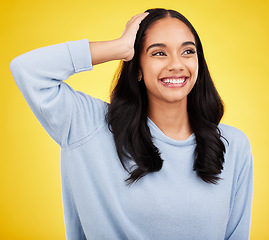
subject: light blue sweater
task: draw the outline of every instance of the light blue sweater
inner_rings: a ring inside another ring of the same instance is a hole
[[[11,70],[14,78],[20,90],[37,118],[49,134],[61,146],[61,171],[64,212],[67,239],[72,240],[92,239],[97,240],[172,240],[176,239],[185,240],[245,240],[249,238],[253,186],[253,164],[250,144],[243,132],[229,126],[220,123],[220,128],[224,137],[228,140],[229,146],[225,141],[226,149],[224,169],[220,176],[222,178],[217,185],[209,184],[202,181],[193,170],[194,150],[196,142],[194,134],[184,141],[177,141],[168,137],[148,118],[148,124],[155,143],[159,149],[164,160],[163,167],[159,172],[149,174],[128,188],[125,183],[128,174],[123,168],[118,158],[114,143],[112,134],[109,130],[105,121],[105,116],[107,109],[107,103],[80,92],[75,91],[63,81],[73,74],[92,69],[91,58],[88,39],[40,48],[22,55],[14,59],[11,63]]]

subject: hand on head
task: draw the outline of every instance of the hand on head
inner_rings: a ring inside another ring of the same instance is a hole
[[[126,57],[122,60],[126,61],[130,61],[133,58],[134,54],[134,45],[136,37],[137,31],[139,30],[139,26],[141,22],[149,13],[147,12],[145,13],[141,13],[134,16],[128,21],[125,27],[125,29],[120,39],[121,39],[126,46],[128,50],[126,52]]]

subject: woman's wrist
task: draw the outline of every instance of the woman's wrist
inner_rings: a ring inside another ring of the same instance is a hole
[[[109,41],[97,42],[89,42],[92,60],[92,64],[94,65],[114,60],[119,60],[126,59],[128,56],[128,52],[130,52],[126,43],[125,45],[124,42],[121,38]]]

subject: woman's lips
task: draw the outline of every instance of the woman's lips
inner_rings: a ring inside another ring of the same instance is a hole
[[[180,76],[182,77],[168,77],[160,79],[160,82],[166,87],[181,87],[185,86],[189,78],[190,77],[184,76]]]

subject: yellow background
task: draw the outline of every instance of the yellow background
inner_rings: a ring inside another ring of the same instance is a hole
[[[269,239],[268,221],[269,217],[268,196],[269,170],[268,153],[269,94],[268,63],[269,18],[268,12],[269,2],[262,0],[251,1],[245,0],[207,0],[203,1],[197,0],[180,1],[176,0],[138,0],[134,1],[120,0],[116,1],[104,0],[94,1],[48,0],[44,1],[30,0],[10,0],[1,2],[0,13],[0,47],[1,51],[0,66],[0,109],[1,113],[0,122],[1,139],[0,146],[0,240],[14,240],[21,239],[30,240],[65,239],[60,180],[60,150],[58,146],[43,129],[30,110],[14,82],[9,69],[9,63],[14,57],[32,49],[62,42],[87,38],[92,41],[113,39],[120,36],[126,23],[132,16],[149,8],[160,7],[176,9],[190,20],[198,32],[203,44],[208,65],[217,87],[226,105],[226,112],[222,122],[237,127],[246,133],[251,141],[254,158],[255,172],[255,183],[251,235],[251,239],[260,240]],[[68,81],[74,88],[108,101],[109,85],[118,62],[110,62],[95,67],[94,71],[82,73],[71,77]]]

